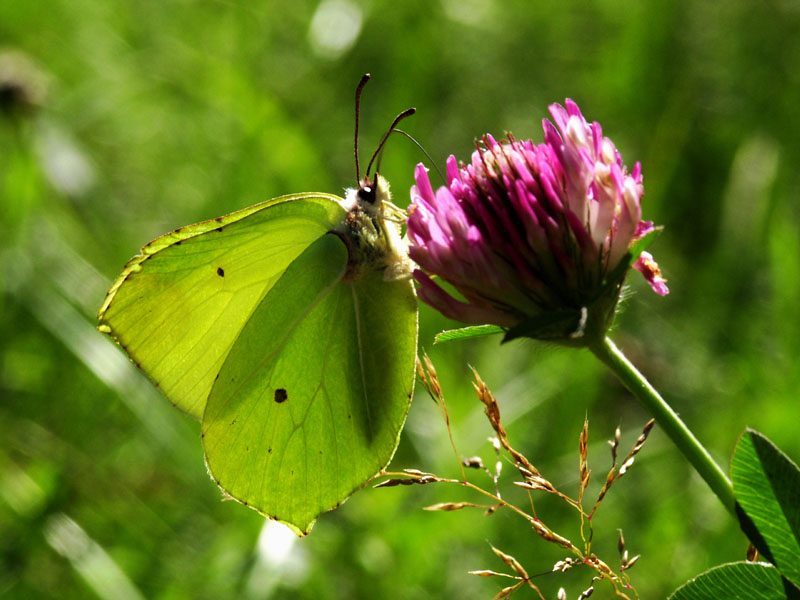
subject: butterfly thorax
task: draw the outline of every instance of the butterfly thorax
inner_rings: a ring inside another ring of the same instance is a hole
[[[373,182],[367,176],[361,181],[359,189],[347,189],[343,206],[348,212],[341,225],[332,232],[340,236],[348,247],[349,258],[346,279],[356,279],[370,272],[383,271],[385,280],[396,280],[410,277],[413,267],[407,255],[407,243],[401,236],[401,223],[404,216],[402,210],[392,204],[388,181],[376,174]]]

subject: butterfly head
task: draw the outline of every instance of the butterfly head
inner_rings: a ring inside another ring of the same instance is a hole
[[[358,188],[348,189],[341,203],[347,214],[339,229],[331,232],[341,236],[348,247],[350,257],[347,277],[352,279],[372,271],[383,271],[385,279],[392,280],[410,278],[413,266],[407,255],[407,243],[401,235],[401,226],[406,214],[392,203],[388,181],[378,174],[381,153],[385,144],[400,121],[415,113],[415,108],[406,109],[396,117],[378,145],[367,166],[366,173],[362,179],[359,163],[358,138],[361,93],[370,76],[366,73],[356,88],[354,152]],[[370,177],[370,172],[377,159],[375,174]]]
[[[367,174],[359,183],[359,187],[355,192],[355,203],[360,209],[369,215],[375,217],[382,216],[387,206],[391,201],[391,196],[388,181],[377,173],[372,180]]]
[[[366,272],[383,269],[386,280],[400,279],[409,277],[412,270],[411,263],[407,256],[407,244],[401,235],[400,224],[403,220],[403,212],[391,202],[391,196],[388,181],[376,173],[373,178],[365,177],[360,181],[358,189],[348,189],[342,206],[348,213],[337,233],[345,240],[350,252],[350,277],[356,277]]]

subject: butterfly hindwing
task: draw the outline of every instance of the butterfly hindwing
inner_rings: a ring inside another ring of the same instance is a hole
[[[415,295],[410,280],[387,282],[379,270],[350,280],[347,275],[347,247],[337,235],[325,235],[310,245],[287,269],[256,308],[234,344],[211,391],[203,419],[203,438],[209,470],[220,486],[237,499],[291,526],[300,534],[308,532],[319,513],[335,508],[388,463],[396,447],[413,391],[417,320]]]

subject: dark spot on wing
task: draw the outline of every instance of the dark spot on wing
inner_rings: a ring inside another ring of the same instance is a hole
[[[288,399],[288,394],[286,389],[282,388],[275,389],[274,397],[275,403],[282,403]]]
[[[214,231],[218,232],[222,232],[223,231],[223,227],[218,227],[220,228],[216,228]]]
[[[224,270],[220,267],[218,267],[216,272],[218,276],[223,277],[225,276],[225,274]]]
[[[174,245],[181,245],[182,241],[183,240],[177,240]]]

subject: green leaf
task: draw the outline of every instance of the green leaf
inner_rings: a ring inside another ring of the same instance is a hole
[[[628,266],[632,265],[639,257],[643,251],[645,251],[655,240],[658,235],[660,235],[663,230],[663,226],[658,226],[633,243],[629,249],[628,254]]]
[[[605,283],[616,289],[617,285],[621,285],[624,278],[635,261],[640,257],[641,253],[649,247],[660,233],[664,230],[660,225],[649,232],[632,244],[627,253],[625,259],[621,260],[612,272],[607,275]]]
[[[797,600],[796,589],[792,589],[791,584],[781,577],[780,572],[771,565],[764,563],[737,562],[717,566],[688,581],[674,592],[668,600]]]
[[[731,465],[732,482],[737,503],[747,518],[740,519],[743,528],[754,544],[785,576],[800,588],[800,469],[768,439],[758,432],[748,429],[741,437],[735,449]]]
[[[495,325],[479,325],[477,326],[472,326],[451,330],[445,330],[436,335],[434,339],[434,344],[449,341],[474,337],[501,333],[505,333],[505,329]]]

